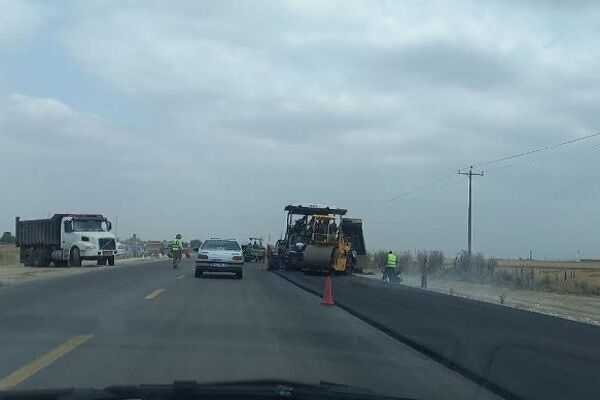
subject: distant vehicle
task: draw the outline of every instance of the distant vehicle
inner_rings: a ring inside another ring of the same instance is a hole
[[[223,273],[234,273],[238,279],[243,279],[243,269],[244,259],[241,247],[235,239],[229,239],[211,238],[204,242],[198,251],[195,269],[195,277],[201,277],[206,272],[210,273],[214,272]]]
[[[52,218],[46,219],[21,221],[19,217],[16,217],[16,244],[20,249],[20,260],[25,266],[48,267],[52,261],[57,266],[67,266],[80,267],[82,260],[96,260],[98,265],[114,265],[117,252],[115,236],[111,233],[112,225],[108,219],[99,214],[55,214]]]
[[[250,236],[248,244],[242,245],[242,248],[245,262],[263,262],[266,257],[266,249],[263,245],[263,238],[251,237]]]
[[[119,242],[117,242],[116,245],[116,249],[117,251],[116,256],[123,257],[127,255],[129,251],[127,245],[123,243]]]
[[[145,247],[147,255],[151,257],[160,257],[168,253],[168,248],[164,245],[162,241],[148,241],[145,243]]]

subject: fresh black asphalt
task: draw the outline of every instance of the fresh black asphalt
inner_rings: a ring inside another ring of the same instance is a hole
[[[334,276],[334,293],[336,304],[425,354],[508,397],[532,399],[600,399],[600,328],[585,324],[540,314],[408,287],[384,288],[379,281],[356,276]],[[324,277],[305,275],[299,272],[276,272],[286,279],[317,294],[323,291]]]

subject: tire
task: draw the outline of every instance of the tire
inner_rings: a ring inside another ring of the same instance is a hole
[[[33,267],[33,249],[28,249],[24,252],[23,257],[23,263],[25,267]]]
[[[203,272],[199,270],[196,269],[195,272],[194,276],[197,278],[202,278],[203,274]]]
[[[33,265],[36,267],[45,268],[43,267],[48,267],[50,263],[50,259],[47,255],[45,249],[35,249],[33,252]]]
[[[81,261],[80,252],[79,248],[75,247],[71,249],[69,262],[69,266],[72,267],[81,267]]]
[[[58,260],[60,261],[54,261],[55,268],[56,267],[66,267],[68,264],[68,262],[63,260]]]
[[[239,271],[241,272],[237,272],[236,274],[236,278],[239,279],[243,279],[243,272]]]
[[[107,261],[107,259],[105,258],[99,258],[97,261],[97,265],[100,266],[106,265]]]
[[[115,257],[113,256],[111,256],[107,258],[108,264],[110,266],[114,266],[115,264]]]

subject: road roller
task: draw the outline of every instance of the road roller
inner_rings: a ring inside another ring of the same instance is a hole
[[[284,208],[287,213],[285,237],[279,240],[275,246],[269,250],[269,269],[301,270],[307,273],[316,273],[327,274],[336,272],[349,274],[366,255],[361,219],[342,217],[347,213],[347,209],[317,205],[289,205]]]

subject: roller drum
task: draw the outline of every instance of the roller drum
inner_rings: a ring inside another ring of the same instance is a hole
[[[336,246],[323,246],[307,245],[305,250],[303,254],[303,262],[304,266],[308,267],[312,267],[329,268],[331,265],[332,254]]]

